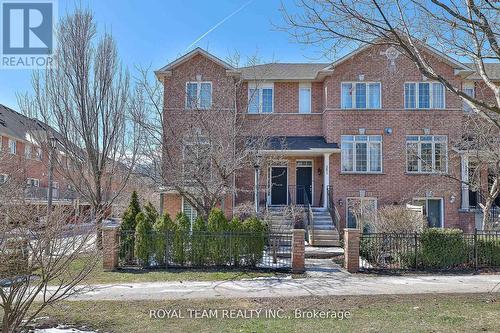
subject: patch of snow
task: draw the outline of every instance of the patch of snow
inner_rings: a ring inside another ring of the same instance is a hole
[[[97,331],[91,331],[85,330],[85,331],[73,328],[69,328],[60,325],[54,328],[38,329],[36,329],[32,332],[37,333],[97,333]]]

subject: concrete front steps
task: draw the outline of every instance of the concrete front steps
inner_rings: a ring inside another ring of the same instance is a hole
[[[313,208],[313,229],[309,231],[309,239],[310,243],[314,246],[336,247],[340,246],[340,239],[338,231],[333,224],[329,211],[323,208]]]

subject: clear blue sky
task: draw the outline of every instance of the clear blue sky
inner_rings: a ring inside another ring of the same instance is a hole
[[[115,38],[123,64],[133,72],[135,65],[146,66],[151,65],[153,69],[159,68],[183,54],[188,46],[213,27],[247,3],[245,7],[228,19],[196,44],[222,58],[238,50],[244,62],[246,56],[258,55],[263,61],[295,62],[324,61],[317,50],[307,49],[291,40],[289,34],[276,30],[273,24],[282,24],[281,15],[278,10],[280,6],[279,0],[242,0],[84,0],[78,1],[58,0],[59,17],[74,10],[76,4],[89,8],[94,12],[99,31],[110,30]],[[0,103],[18,109],[16,93],[31,92],[31,70],[0,70]]]

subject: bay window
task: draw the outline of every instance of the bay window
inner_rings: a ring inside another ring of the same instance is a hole
[[[382,172],[382,137],[378,135],[358,135],[354,136],[342,136],[341,141],[341,170],[344,172],[372,173],[378,173]]]
[[[378,82],[343,82],[341,85],[341,109],[381,109],[381,84]]]
[[[445,92],[444,87],[441,83],[435,82],[409,82],[404,84],[404,103],[405,109],[441,109],[445,108]]]
[[[443,173],[447,172],[447,136],[426,136],[408,136],[406,141],[407,163],[407,172],[412,173]]]

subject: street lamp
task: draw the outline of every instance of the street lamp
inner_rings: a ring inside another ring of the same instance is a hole
[[[53,157],[56,146],[57,141],[58,141],[55,137],[51,135],[48,139],[49,150],[48,163],[49,163],[48,168],[48,189],[47,206],[47,210],[49,216],[52,210],[53,192]]]
[[[255,213],[258,214],[259,212],[259,194],[260,174],[260,170],[262,155],[258,153],[257,153],[255,157],[254,166],[255,171],[254,184],[254,191],[255,209]]]

